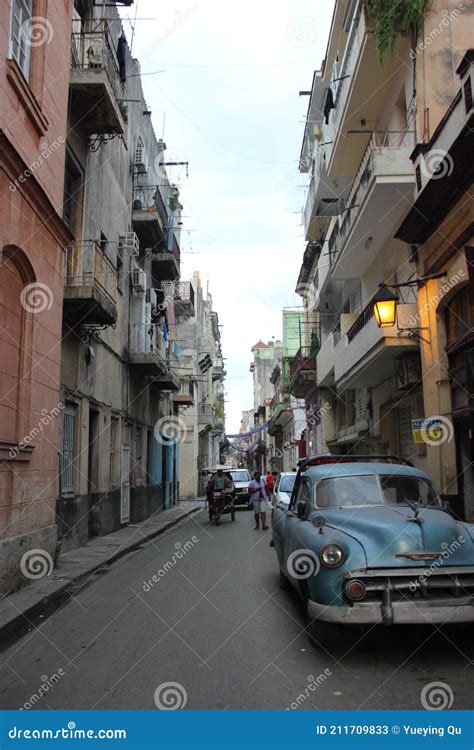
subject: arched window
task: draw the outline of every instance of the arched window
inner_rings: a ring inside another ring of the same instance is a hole
[[[23,252],[17,248],[6,247],[0,255],[0,442],[14,443],[22,439],[27,428],[29,403],[29,368],[31,352],[30,336],[31,330],[31,315],[22,304],[22,293],[26,286],[35,280],[30,264]]]

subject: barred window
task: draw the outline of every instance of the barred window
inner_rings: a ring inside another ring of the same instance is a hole
[[[76,450],[76,414],[77,408],[75,403],[70,401],[66,401],[64,410],[63,433],[63,439],[61,461],[61,471],[62,495],[73,495],[75,490],[74,481],[74,462]]]

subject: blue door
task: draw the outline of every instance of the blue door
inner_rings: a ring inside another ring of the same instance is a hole
[[[148,484],[157,485],[162,485],[162,444],[156,440],[153,430],[148,430],[147,441],[147,478]]]

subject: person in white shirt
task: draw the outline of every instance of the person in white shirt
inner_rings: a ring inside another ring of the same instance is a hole
[[[255,471],[253,480],[249,484],[249,488],[250,499],[253,505],[255,517],[255,529],[259,529],[261,519],[263,531],[268,529],[266,522],[266,513],[268,509],[268,494],[266,484],[264,479],[261,475],[259,471]]]

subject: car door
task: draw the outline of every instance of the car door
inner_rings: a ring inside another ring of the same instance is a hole
[[[312,479],[307,476],[302,476],[294,493],[289,508],[286,512],[286,520],[284,529],[283,550],[284,567],[281,569],[295,587],[299,590],[299,580],[291,577],[294,567],[294,561],[309,548],[311,535],[315,532],[308,519],[313,509],[313,499],[314,489]],[[298,514],[298,507],[302,508]]]
[[[289,516],[289,510],[280,504],[278,502],[278,488],[281,482],[282,475],[280,474],[277,479],[275,487],[275,492],[274,507],[272,511],[272,535],[274,545],[280,566],[282,569],[284,565],[284,560],[283,541],[287,517]]]

